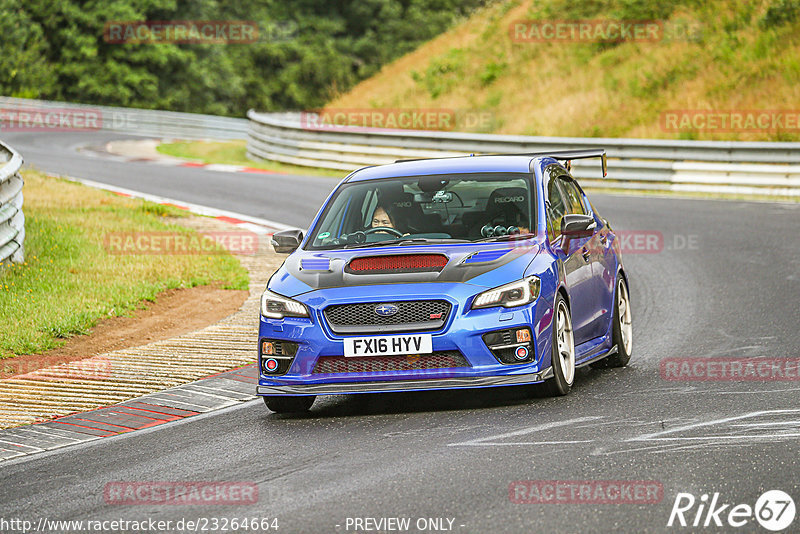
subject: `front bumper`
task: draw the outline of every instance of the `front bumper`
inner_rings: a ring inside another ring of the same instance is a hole
[[[311,310],[311,318],[289,318],[278,320],[260,317],[259,340],[281,340],[297,343],[297,352],[285,374],[266,374],[259,360],[260,373],[257,394],[265,396],[288,395],[292,396],[458,389],[517,385],[541,382],[552,376],[548,349],[551,335],[552,306],[540,299],[528,305],[515,308],[468,309],[471,298],[485,288],[462,283],[450,284],[429,283],[410,285],[381,285],[320,290],[296,297]],[[452,312],[441,329],[430,332],[434,351],[458,351],[469,364],[465,367],[458,367],[357,372],[320,373],[313,370],[321,357],[343,357],[345,335],[337,335],[330,330],[321,312],[326,306],[342,303],[417,300],[442,299],[451,302]],[[481,337],[484,333],[516,327],[529,327],[533,337],[530,344],[532,359],[524,363],[504,364],[495,357]]]
[[[257,386],[257,394],[265,396],[282,395],[322,395],[360,393],[400,392],[450,389],[463,389],[487,387],[521,385],[541,382],[553,376],[552,368],[548,367],[544,372],[516,375],[477,377],[462,377],[439,379],[411,380],[401,380],[366,382],[342,383]]]

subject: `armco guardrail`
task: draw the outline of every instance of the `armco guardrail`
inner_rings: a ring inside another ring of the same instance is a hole
[[[573,172],[585,185],[615,188],[769,195],[800,196],[800,143],[736,142],[595,138],[568,138],[475,134],[468,133],[333,127],[326,129],[304,127],[304,123],[317,124],[313,121],[303,121],[299,113],[268,114],[252,111],[248,112],[249,124],[247,152],[250,158],[347,171],[367,165],[390,163],[397,159],[456,156],[474,153],[512,153],[554,151],[574,148],[605,147],[609,158],[609,177],[603,180],[598,167],[594,162],[573,161]]]
[[[59,113],[83,113],[99,119],[83,130],[96,129],[161,138],[212,139],[248,139],[247,153],[251,158],[347,171],[367,165],[390,163],[397,159],[454,156],[472,153],[509,153],[551,151],[573,148],[603,146],[609,154],[609,178],[601,179],[598,166],[591,162],[573,161],[573,172],[585,185],[633,189],[709,192],[767,195],[800,196],[800,143],[734,142],[593,138],[564,138],[358,128],[341,128],[321,129],[305,127],[300,113],[248,113],[249,120],[208,115],[0,97],[0,131],[33,125],[32,130],[50,112],[57,118]]]
[[[4,263],[9,260],[13,262],[24,262],[24,240],[25,234],[24,221],[24,215],[22,211],[23,197],[22,193],[23,181],[18,172],[23,162],[22,157],[10,147],[0,141],[0,263]]]
[[[247,119],[189,113],[78,104],[52,101],[34,100],[9,97],[0,97],[0,131],[28,130],[33,131],[46,131],[56,129],[64,131],[80,131],[103,130],[161,138],[210,139],[245,139],[247,135]],[[75,123],[70,123],[71,118],[80,119]]]

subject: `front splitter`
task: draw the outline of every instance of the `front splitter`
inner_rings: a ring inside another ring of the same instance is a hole
[[[513,375],[478,377],[458,377],[442,379],[408,380],[316,384],[281,385],[277,386],[257,386],[257,394],[264,396],[295,395],[327,395],[357,393],[373,393],[415,391],[450,389],[460,389],[531,384],[541,382],[553,376],[552,368],[548,368],[542,372],[518,375]]]

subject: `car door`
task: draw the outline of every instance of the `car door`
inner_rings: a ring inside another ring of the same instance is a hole
[[[586,245],[589,239],[561,235],[561,221],[564,215],[568,214],[571,208],[566,194],[562,188],[561,182],[566,174],[560,166],[554,165],[548,168],[547,197],[548,236],[551,250],[563,263],[567,289],[570,297],[570,305],[576,346],[592,338],[592,323],[595,297],[592,286],[592,270]]]
[[[586,333],[589,339],[605,335],[608,326],[609,300],[607,296],[606,280],[608,276],[606,272],[606,254],[609,248],[607,233],[602,220],[595,216],[585,196],[575,180],[568,176],[561,176],[558,182],[565,194],[568,212],[579,214],[592,215],[598,224],[591,236],[581,240],[582,256],[591,266],[591,278],[585,282],[585,290],[587,297],[587,326]]]

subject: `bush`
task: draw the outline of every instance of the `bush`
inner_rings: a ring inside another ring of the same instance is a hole
[[[800,12],[800,0],[777,0],[770,5],[761,19],[758,24],[763,28],[773,28],[782,26],[788,23],[796,21]]]

